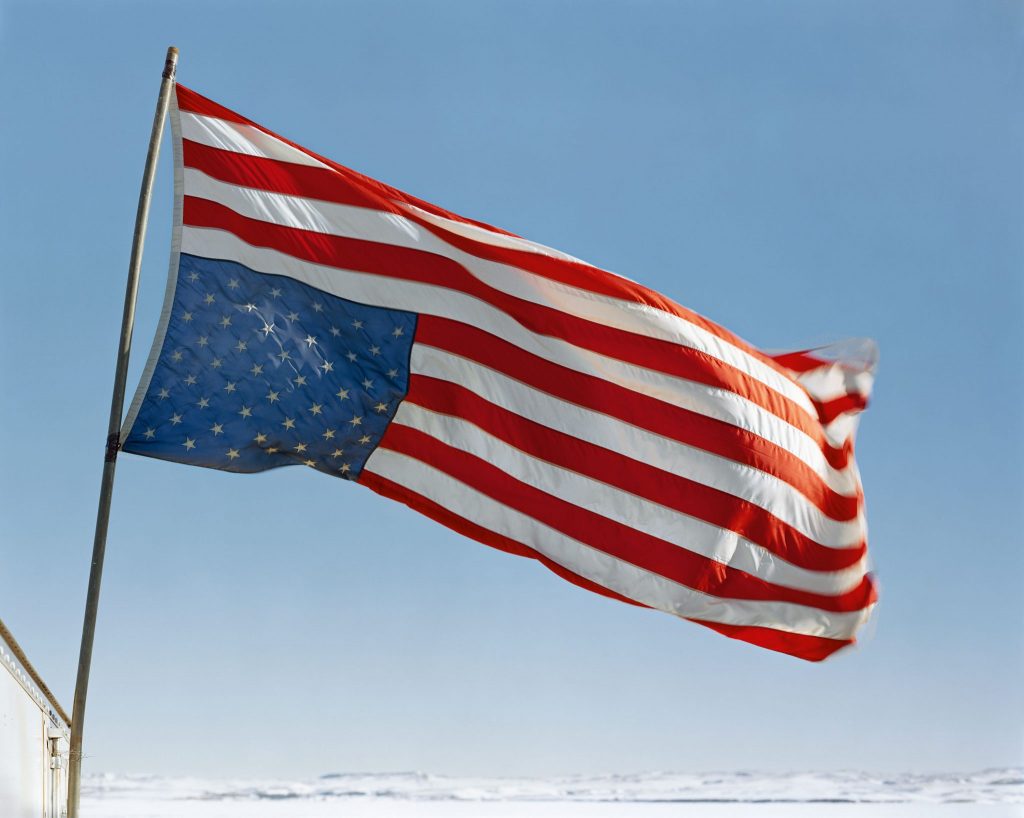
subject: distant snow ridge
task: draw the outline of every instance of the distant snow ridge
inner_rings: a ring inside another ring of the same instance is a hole
[[[940,803],[1024,804],[1024,768],[1005,768],[965,774],[908,774],[882,775],[859,772],[770,774],[747,772],[719,773],[656,773],[538,778],[461,778],[416,773],[331,773],[315,779],[294,781],[181,778],[110,774],[87,776],[83,783],[83,796],[95,799],[146,799],[152,801],[189,800],[216,801],[390,799],[413,801],[511,801],[679,803]]]

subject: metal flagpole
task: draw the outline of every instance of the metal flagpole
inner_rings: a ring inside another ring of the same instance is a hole
[[[68,791],[68,818],[78,818],[81,775],[82,743],[85,710],[106,541],[129,360],[139,277],[148,215],[163,130],[178,61],[178,49],[172,46],[167,52],[141,187],[130,259],[107,437],[90,572],[73,704],[70,743]]]

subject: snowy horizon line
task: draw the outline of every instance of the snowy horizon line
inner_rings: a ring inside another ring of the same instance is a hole
[[[990,768],[968,773],[875,773],[852,770],[826,772],[804,771],[773,773],[746,771],[722,772],[659,772],[548,776],[453,776],[419,772],[329,772],[310,778],[164,776],[152,774],[91,773],[83,778],[83,797],[100,801],[139,798],[166,801],[368,800],[387,799],[406,801],[495,801],[753,803],[947,803],[1024,804],[1024,766]]]

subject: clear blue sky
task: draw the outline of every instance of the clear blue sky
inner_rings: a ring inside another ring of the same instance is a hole
[[[765,347],[799,347],[860,334],[877,338],[883,354],[874,401],[861,426],[859,450],[882,600],[861,646],[818,666],[759,650],[672,618],[586,594],[532,563],[488,550],[364,489],[299,468],[242,477],[124,455],[119,464],[86,733],[86,771],[306,775],[348,769],[527,774],[656,769],[841,768],[936,770],[1019,764],[1024,758],[1022,331],[1024,236],[1022,5],[998,0],[564,3],[7,3],[0,4],[0,245],[0,380],[4,458],[0,473],[0,612],[63,702],[70,707],[121,306],[139,180],[166,45],[181,47],[180,81],[324,154],[455,211],[507,228],[647,283]],[[150,343],[164,287],[170,228],[170,163],[164,150],[146,249],[132,386]]]

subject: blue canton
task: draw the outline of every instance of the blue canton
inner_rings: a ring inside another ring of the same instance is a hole
[[[123,449],[132,453],[236,472],[254,472],[287,465],[304,465],[354,481],[379,441],[408,389],[410,352],[416,325],[415,313],[368,306],[333,296],[285,277],[258,273],[242,265],[183,254],[165,338],[151,381]]]

